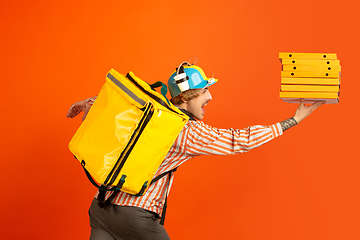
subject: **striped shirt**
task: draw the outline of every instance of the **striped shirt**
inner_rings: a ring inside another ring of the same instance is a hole
[[[175,141],[154,177],[179,166],[189,159],[199,155],[229,155],[246,152],[263,144],[283,134],[280,122],[269,126],[262,126],[258,125],[249,127],[244,129],[221,129],[209,126],[200,121],[188,121],[187,123]],[[169,175],[167,175],[151,185],[143,196],[134,196],[121,191],[112,199],[112,203],[116,205],[127,206],[133,206],[142,208],[156,213],[161,215],[165,200],[166,195],[170,190],[174,176],[173,174],[169,180]],[[106,192],[105,200],[110,196],[111,192]]]

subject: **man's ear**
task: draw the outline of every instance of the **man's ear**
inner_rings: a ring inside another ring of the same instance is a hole
[[[182,103],[187,103],[188,102],[185,98],[184,99],[182,94],[180,94],[180,95],[180,99],[184,102]]]

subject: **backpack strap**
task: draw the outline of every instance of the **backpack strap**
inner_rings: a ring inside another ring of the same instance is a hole
[[[83,166],[85,173],[89,180],[95,187],[99,189],[98,200],[98,205],[102,208],[109,206],[110,203],[117,194],[117,193],[121,191],[121,187],[123,183],[122,182],[120,187],[114,187],[109,189],[102,185],[98,185],[93,179],[90,174],[85,168],[84,166]],[[175,168],[171,170],[163,173],[156,177],[151,181],[150,185],[155,182],[167,175],[169,175],[168,187],[167,187],[165,201],[162,214],[160,218],[161,220],[159,224],[164,225],[166,211],[167,205],[167,196],[168,188],[169,187],[172,173],[176,171],[178,169],[176,168]],[[112,191],[112,192],[108,199],[105,200],[105,195],[107,191]]]
[[[173,169],[163,173],[158,176],[154,178],[153,179],[150,184],[151,184],[157,181],[162,178],[168,174],[172,173],[170,172],[174,172],[178,169],[176,168]]]
[[[166,192],[165,202],[163,208],[162,214],[160,220],[160,224],[163,225],[164,225],[166,212],[167,206],[167,200],[168,192],[170,184],[171,178],[172,173],[176,171],[178,169],[176,168],[175,168],[171,170],[162,174],[157,177],[158,179],[156,181],[167,174],[169,175],[169,180],[167,185]],[[158,178],[159,176],[160,178]]]
[[[169,110],[173,112],[178,113],[169,107],[169,101],[165,96],[167,103],[165,103],[162,99],[158,97],[154,94],[146,90],[146,89],[136,82],[134,78],[128,73],[126,76],[132,83],[145,93],[156,101],[163,106]]]
[[[186,110],[179,107],[178,108],[178,109],[189,117],[189,120],[196,121],[196,120],[192,114],[191,114],[187,111]]]
[[[109,189],[102,185],[97,184],[93,178],[92,178],[90,173],[86,170],[85,166],[82,162],[81,166],[82,165],[86,175],[90,182],[99,190],[98,199],[98,205],[102,208],[108,206],[109,203],[115,194],[113,193],[119,192],[121,188],[125,181],[122,178],[119,182],[118,186],[114,187]],[[112,195],[105,201],[105,195],[107,191],[113,191]]]
[[[170,103],[166,96],[167,92],[167,87],[163,82],[159,81],[157,82],[156,82],[150,85],[151,84],[149,84],[151,88],[155,91],[155,88],[161,87],[160,93],[161,91],[161,93],[167,101],[167,102],[170,106]]]

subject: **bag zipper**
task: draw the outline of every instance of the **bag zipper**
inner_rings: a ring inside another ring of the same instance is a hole
[[[137,128],[135,129],[133,134],[124,150],[123,150],[114,167],[111,171],[104,183],[104,185],[108,186],[113,184],[125,163],[128,157],[138,140],[141,134],[150,120],[153,115],[154,112],[152,104],[149,102],[139,123]]]

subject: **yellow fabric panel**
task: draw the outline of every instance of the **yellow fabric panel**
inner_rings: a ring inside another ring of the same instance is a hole
[[[126,77],[112,69],[108,74],[105,82],[94,104],[83,122],[69,144],[69,148],[80,162],[85,162],[85,168],[98,183],[110,186],[116,186],[122,175],[126,175],[125,182],[121,190],[133,194],[138,194],[145,182],[149,184],[176,138],[188,120],[188,116],[171,104],[166,108],[146,94]],[[130,72],[130,76],[142,87],[166,103],[165,97],[151,89],[149,85]],[[146,124],[142,121],[148,116],[152,116],[141,134],[139,129]],[[112,184],[108,184],[112,179],[116,179]],[[117,169],[120,174],[114,175]]]

